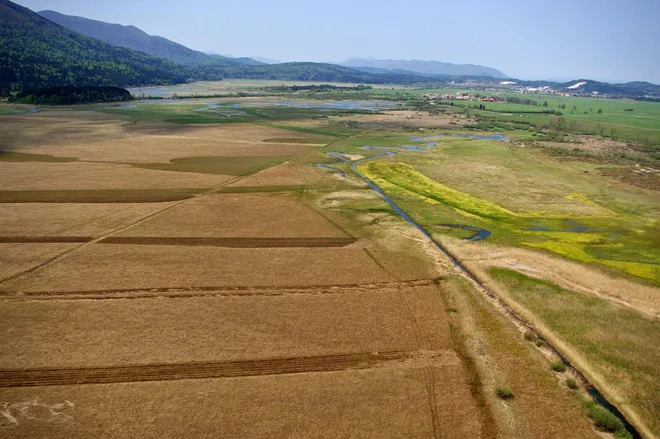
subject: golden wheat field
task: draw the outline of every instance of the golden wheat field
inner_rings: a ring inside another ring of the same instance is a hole
[[[448,262],[419,232],[397,217],[336,208],[346,202],[379,202],[361,183],[337,177],[309,162],[323,153],[328,140],[317,134],[244,123],[204,126],[136,125],[92,112],[60,111],[28,116],[5,116],[0,122],[6,157],[0,161],[0,337],[0,435],[9,438],[245,437],[464,438],[598,438],[574,394],[558,382],[542,352],[525,342],[516,326],[507,321],[472,288],[455,275]],[[514,388],[516,398],[501,401],[494,392],[503,383]],[[396,118],[418,125],[413,114]]]

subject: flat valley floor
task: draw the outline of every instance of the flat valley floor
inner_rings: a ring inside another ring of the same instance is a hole
[[[488,336],[465,338],[451,322],[454,315],[444,263],[412,228],[396,218],[370,229],[322,207],[336,197],[370,197],[370,190],[312,165],[332,138],[245,123],[214,126],[158,126],[142,130],[93,112],[45,112],[40,114],[4,117],[0,125],[18,159],[0,161],[0,426],[0,436],[8,438],[292,438],[333,437],[370,438],[597,437],[575,399],[560,387],[551,372],[531,373],[544,368],[543,359],[498,317],[482,317],[497,324],[491,335],[504,334],[524,352],[516,357],[489,352]],[[491,355],[492,367],[514,382],[513,371],[520,371],[516,402],[492,401],[492,389],[475,377],[469,345]],[[214,157],[217,169],[194,172],[197,157]]]

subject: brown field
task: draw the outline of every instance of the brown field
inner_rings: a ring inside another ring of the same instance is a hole
[[[193,362],[223,362],[332,355],[352,353],[405,352],[412,350],[443,351],[452,347],[448,327],[442,316],[443,306],[434,284],[415,286],[398,284],[392,285],[320,288],[261,290],[254,288],[237,291],[231,289],[200,292],[190,297],[173,296],[165,291],[156,297],[140,297],[139,293],[107,300],[69,299],[65,296],[52,296],[47,300],[23,299],[4,302],[1,312],[3,327],[12,316],[13,337],[5,341],[0,348],[0,370],[57,368],[96,367],[131,365],[185,364]],[[419,326],[413,330],[402,306],[416,308]],[[78,334],[72,339],[62,338],[72,323],[78,328]],[[93,357],[89,357],[89,346],[105,346]],[[23,353],[27,345],[30,349],[29,359]],[[34,323],[38,318],[41,323],[35,327]]]
[[[237,182],[230,184],[228,188],[260,187],[283,186],[335,186],[343,184],[345,180],[335,174],[331,174],[316,167],[290,162],[286,162],[276,166],[265,169]]]
[[[250,437],[295,438],[324,437],[382,438],[596,438],[573,393],[562,387],[535,350],[524,344],[515,327],[482,302],[475,289],[456,290],[448,263],[413,227],[386,213],[333,211],[337,200],[378,202],[359,186],[314,167],[311,161],[325,141],[319,136],[248,124],[197,127],[147,123],[135,126],[91,112],[51,111],[29,117],[13,116],[0,119],[0,134],[14,153],[9,161],[0,161],[0,339],[0,436],[10,438],[109,438]],[[171,160],[185,157],[239,157],[229,175],[213,174],[203,159],[184,169],[164,170]],[[507,402],[495,398],[493,386],[505,382],[517,395]],[[245,157],[253,157],[260,165],[244,169]],[[56,162],[46,156],[88,161]],[[297,121],[302,127],[314,127],[315,120]],[[284,165],[270,161],[290,156]]]
[[[385,437],[406,439],[438,437],[436,426],[456,438],[474,438],[479,428],[478,414],[464,386],[460,385],[460,367],[432,367],[435,379],[434,395],[436,422],[431,418],[429,408],[428,372],[423,368],[388,367],[320,373],[305,373],[225,379],[204,379],[86,386],[38,387],[3,389],[3,400],[12,401],[8,406],[18,424],[4,430],[7,438],[87,437],[92,436],[113,438],[128,437],[154,438],[197,437],[219,438],[260,437],[306,438],[311,437],[345,437],[364,438]]]
[[[137,168],[130,165],[118,164],[76,162],[72,163],[40,163],[34,162],[26,163],[0,162],[0,182],[3,191],[50,191],[115,190],[164,189],[183,189],[212,187],[230,180],[232,176],[164,171]]]
[[[265,248],[227,248],[187,246],[113,245],[93,244],[25,277],[1,284],[2,290],[15,291],[41,291],[64,292],[162,288],[250,286],[278,286],[347,285],[388,281],[387,275],[362,249],[342,248]]]
[[[21,236],[88,236],[97,237],[105,232],[122,226],[141,217],[154,213],[164,207],[161,203],[144,203],[132,204],[110,203],[89,204],[69,203],[0,203],[0,218],[2,218],[2,226],[0,237]]]
[[[76,244],[52,243],[30,244],[0,243],[0,279],[4,279],[30,269],[51,259],[61,253],[76,247]]]
[[[348,237],[346,234],[320,215],[298,202],[292,197],[279,194],[215,194],[196,199],[165,212],[123,232],[119,236],[201,237],[225,237],[300,238]]]

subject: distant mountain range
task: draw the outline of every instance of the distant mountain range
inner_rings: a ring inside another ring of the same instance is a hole
[[[393,73],[416,74],[424,76],[470,76],[500,78],[504,79],[509,77],[497,69],[478,65],[466,64],[454,64],[437,61],[403,60],[384,60],[369,58],[352,58],[337,64],[371,73]]]

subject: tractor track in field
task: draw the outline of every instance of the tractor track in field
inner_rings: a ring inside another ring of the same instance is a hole
[[[125,299],[164,298],[231,297],[277,296],[294,295],[349,294],[377,291],[396,288],[434,285],[437,279],[418,280],[361,284],[317,285],[313,286],[276,286],[237,287],[217,286],[180,288],[158,288],[78,291],[0,291],[0,300],[102,300]]]
[[[318,356],[229,361],[221,362],[195,362],[179,364],[151,364],[101,367],[10,370],[0,370],[0,388],[54,386],[123,383],[151,381],[168,381],[175,380],[232,378],[271,375],[329,372],[366,369],[391,366],[407,367],[454,366],[459,361],[452,351],[420,351],[416,352],[396,351],[368,352]]]

